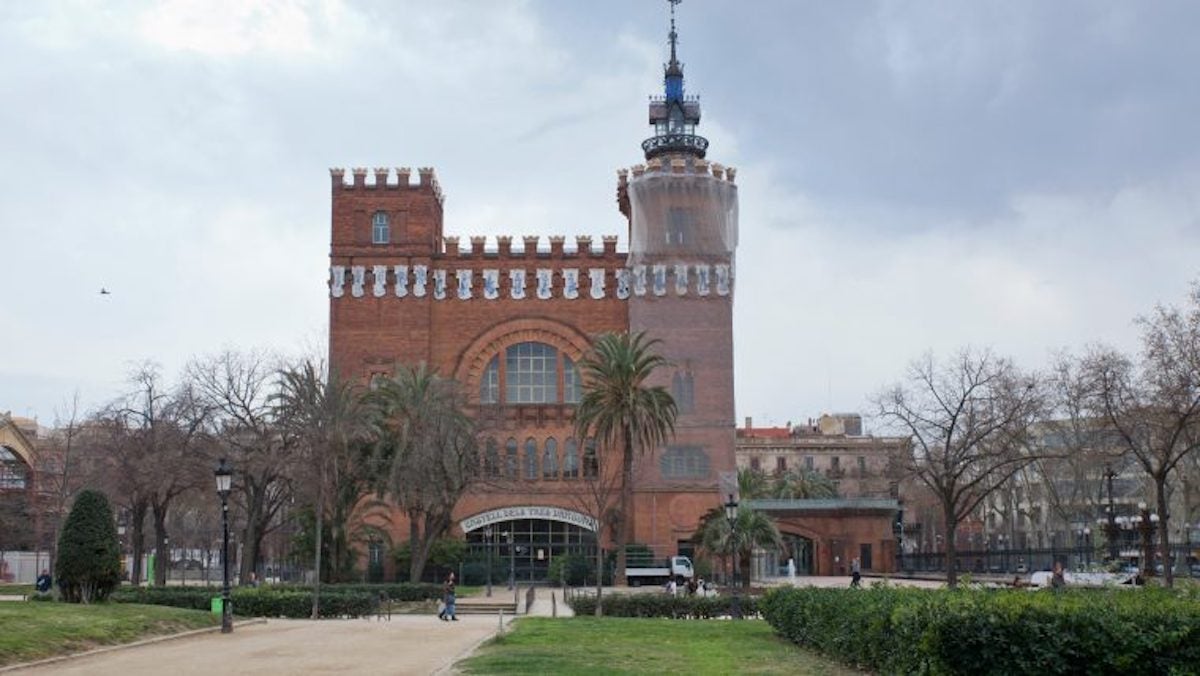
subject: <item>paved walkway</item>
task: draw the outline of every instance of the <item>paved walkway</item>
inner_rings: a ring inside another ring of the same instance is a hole
[[[231,635],[215,633],[115,651],[90,657],[75,659],[10,673],[19,674],[154,676],[211,676],[218,673],[263,676],[274,674],[431,674],[448,671],[451,666],[498,630],[498,618],[487,616],[462,616],[459,622],[442,622],[430,615],[402,615],[389,621],[363,620],[272,620],[265,624],[240,627]]]

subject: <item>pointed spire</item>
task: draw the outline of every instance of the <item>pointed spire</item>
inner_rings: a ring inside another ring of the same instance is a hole
[[[670,25],[671,29],[669,33],[670,55],[670,60],[667,70],[667,75],[676,74],[682,76],[682,68],[677,59],[677,45],[678,35],[675,22],[675,7],[683,0],[668,0],[670,7]]]
[[[649,120],[655,129],[655,136],[642,143],[647,160],[666,154],[690,155],[697,158],[704,158],[708,144],[707,140],[695,134],[695,128],[700,120],[700,106],[696,98],[687,99],[684,94],[684,81],[682,65],[677,58],[678,34],[675,21],[675,8],[682,0],[668,0],[670,8],[670,30],[669,34],[670,60],[664,67],[664,97],[650,99]]]

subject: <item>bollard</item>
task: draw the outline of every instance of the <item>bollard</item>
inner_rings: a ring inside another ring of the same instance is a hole
[[[502,607],[498,612],[498,635],[503,635],[504,631],[504,625],[503,618],[504,612]]]
[[[557,611],[556,596],[553,590],[551,594],[552,615],[553,619],[557,617]]]

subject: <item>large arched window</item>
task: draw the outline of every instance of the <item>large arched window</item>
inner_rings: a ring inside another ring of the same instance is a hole
[[[506,398],[509,403],[553,403],[558,401],[557,392],[558,370],[556,349],[544,343],[526,342],[509,346],[506,351]]]
[[[518,446],[517,442],[514,438],[510,438],[506,441],[505,452],[505,476],[509,479],[516,479],[518,475]]]
[[[8,489],[13,490],[26,488],[28,474],[27,467],[22,459],[7,447],[0,446],[0,489]]]
[[[576,363],[568,356],[550,344],[533,341],[510,344],[502,352],[491,357],[480,374],[479,391],[479,401],[481,405],[500,404],[578,404],[581,397],[581,377]]]
[[[524,478],[528,480],[534,480],[538,479],[538,452],[537,443],[535,439],[531,437],[525,441],[525,447]]]
[[[574,479],[579,477],[579,461],[577,443],[573,438],[568,438],[565,443],[563,469],[563,478],[568,479]]]
[[[387,212],[379,211],[374,213],[372,220],[372,242],[375,244],[386,244],[390,242],[390,226]]]
[[[558,473],[557,443],[555,438],[551,437],[546,440],[543,451],[542,464],[543,479],[558,479]]]

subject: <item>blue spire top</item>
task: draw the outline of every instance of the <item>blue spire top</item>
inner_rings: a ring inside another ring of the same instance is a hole
[[[678,35],[675,23],[675,7],[682,0],[669,0],[671,19],[669,36],[670,60],[665,66],[664,81],[664,97],[651,99],[649,111],[649,123],[655,127],[655,135],[643,142],[642,146],[647,159],[668,154],[680,154],[703,158],[709,142],[694,132],[700,120],[700,105],[696,98],[685,98],[683,69],[677,55]]]
[[[665,96],[668,101],[683,101],[683,72],[682,67],[677,58],[677,47],[678,35],[675,23],[675,7],[683,0],[668,0],[670,5],[671,23],[671,29],[669,33],[670,55],[670,60],[666,67],[664,79]]]

